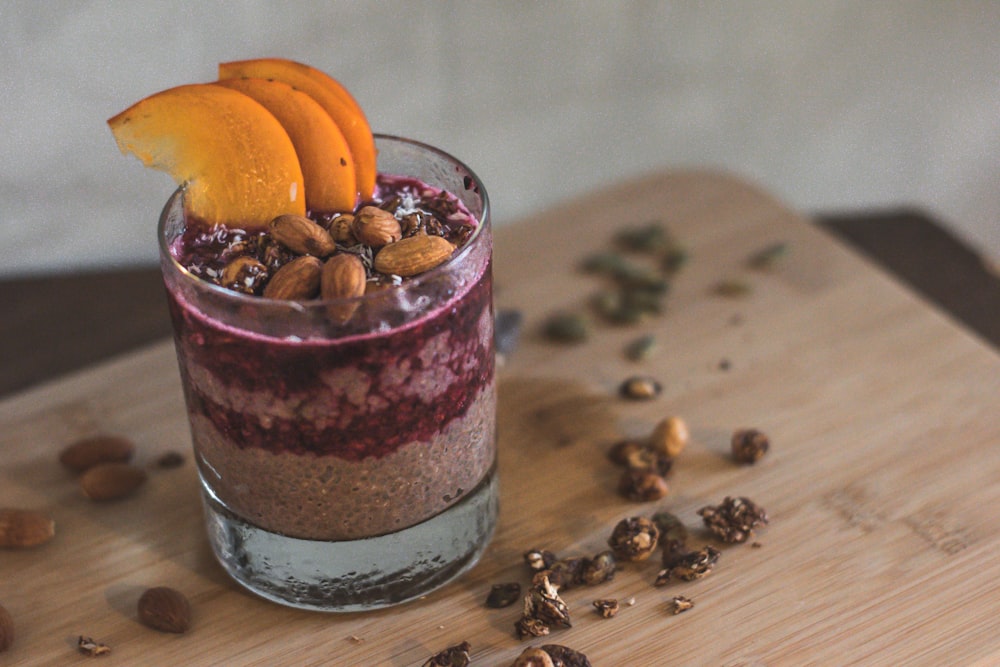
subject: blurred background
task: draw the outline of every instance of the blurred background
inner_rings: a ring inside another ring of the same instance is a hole
[[[925,209],[995,264],[1000,254],[1000,2],[869,2],[779,0],[751,3],[703,2],[360,2],[354,1],[240,2],[0,0],[0,119],[0,277],[155,262],[155,219],[174,186],[168,175],[150,171],[119,153],[104,120],[148,94],[179,84],[214,79],[219,61],[278,55],[307,62],[342,80],[364,107],[374,130],[404,135],[437,145],[468,162],[488,184],[496,224],[510,224],[528,213],[603,185],[656,169],[694,167],[723,168],[757,184],[803,213],[909,206]]]

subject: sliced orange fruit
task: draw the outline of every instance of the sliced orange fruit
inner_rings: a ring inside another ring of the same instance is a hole
[[[305,196],[302,172],[294,146],[282,125],[267,109],[246,95],[230,88],[209,84],[188,84],[162,91],[145,98],[107,121],[121,151],[135,155],[148,167],[168,172],[179,184],[186,186],[185,207],[188,214],[208,222],[255,230],[265,228],[269,221],[280,214],[305,214]]]
[[[307,65],[290,60],[275,58],[264,58],[219,64],[219,79],[248,78],[272,79],[286,83],[312,97],[328,112],[347,140],[354,161],[358,195],[362,201],[370,199],[374,190],[376,174],[376,151],[371,129],[361,108],[343,85],[322,71]]]
[[[311,211],[324,213],[353,211],[356,204],[356,177],[353,160],[345,138],[330,116],[313,98],[283,82],[256,78],[222,79],[215,84],[238,91],[252,98],[269,110],[286,130],[296,150],[304,179],[306,207]]]

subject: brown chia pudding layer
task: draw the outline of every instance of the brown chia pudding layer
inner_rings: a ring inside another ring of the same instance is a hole
[[[277,336],[255,333],[253,321],[263,317],[254,306],[255,296],[237,295],[231,323],[202,312],[190,275],[167,281],[168,298],[193,439],[202,478],[218,501],[242,518],[269,531],[305,539],[332,540],[356,539],[394,532],[418,524],[455,504],[482,482],[495,464],[495,394],[490,239],[487,228],[470,240],[470,251],[439,268],[426,288],[431,296],[414,318],[364,332],[338,336]],[[177,247],[174,254],[183,256],[187,248]],[[407,291],[406,283],[389,289]]]

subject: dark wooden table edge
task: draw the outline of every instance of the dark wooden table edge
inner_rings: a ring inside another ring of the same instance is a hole
[[[0,378],[0,398],[98,362],[170,337],[171,329],[159,269],[155,266],[139,266],[96,271],[0,279],[0,302],[5,306],[5,317],[0,320],[0,344],[4,350]],[[985,266],[980,256],[954,236],[928,214],[914,207],[881,210],[819,213],[812,218],[833,236],[866,256],[951,315],[996,349],[1000,349],[1000,277]]]

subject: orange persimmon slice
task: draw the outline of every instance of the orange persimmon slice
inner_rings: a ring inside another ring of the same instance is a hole
[[[356,178],[353,160],[345,138],[330,116],[313,98],[283,82],[253,78],[219,80],[215,84],[236,90],[252,98],[269,110],[287,131],[298,156],[304,180],[306,207],[311,211],[323,213],[353,211],[356,203]]]
[[[219,79],[248,78],[271,79],[284,82],[312,97],[328,112],[347,140],[353,158],[357,181],[357,192],[361,201],[369,200],[374,190],[376,175],[376,152],[373,135],[362,109],[342,84],[320,70],[310,66],[290,60],[275,58],[264,58],[219,64]]]
[[[305,214],[305,197],[302,172],[294,146],[282,125],[267,109],[243,93],[213,84],[189,84],[154,93],[107,121],[122,153],[135,155],[148,167],[167,172],[180,184],[185,186],[185,207],[188,214],[209,223],[218,223],[250,230],[262,229],[279,214]]]

